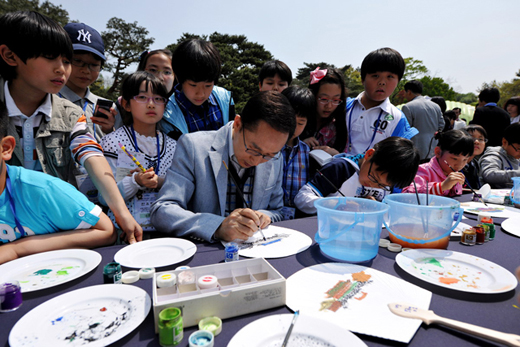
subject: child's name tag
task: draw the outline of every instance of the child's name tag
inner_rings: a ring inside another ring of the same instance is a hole
[[[155,229],[150,221],[150,210],[153,203],[157,198],[157,192],[152,192],[150,193],[138,193],[133,200],[133,215],[135,219],[141,226],[144,231],[154,231]]]
[[[138,169],[138,167],[132,160],[123,150],[119,149],[118,154],[117,166],[116,171],[116,182],[120,182],[123,178],[129,175],[132,170]],[[142,164],[145,160],[145,156],[143,153],[129,152]]]

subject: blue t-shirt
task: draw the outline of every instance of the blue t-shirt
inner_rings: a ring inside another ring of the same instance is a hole
[[[16,166],[7,166],[11,185],[12,197],[17,217],[24,229],[27,236],[32,235],[47,234],[62,231],[78,229],[87,229],[96,224],[102,211],[99,207],[92,203],[80,192],[70,184],[50,175]],[[17,228],[10,204],[7,189],[5,189],[0,196],[0,243],[6,243],[21,238],[21,234]]]

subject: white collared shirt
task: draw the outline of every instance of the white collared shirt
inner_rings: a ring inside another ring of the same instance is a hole
[[[27,116],[21,112],[9,92],[8,82],[5,82],[5,101],[9,117],[11,117],[15,126],[22,128],[22,136],[20,139],[20,145],[22,149],[24,158],[23,168],[39,171],[43,171],[41,165],[35,154],[36,149],[34,136],[35,132],[35,128],[38,129],[42,121],[43,115],[48,123],[51,119],[52,109],[51,95],[47,94],[44,100],[31,116]]]

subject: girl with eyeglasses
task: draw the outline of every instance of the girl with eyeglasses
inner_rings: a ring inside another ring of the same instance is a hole
[[[321,149],[332,155],[344,152],[346,146],[347,134],[345,115],[346,88],[342,73],[336,69],[327,68],[322,69],[318,68],[311,72],[309,87],[316,99],[316,119],[308,121],[307,125],[301,137],[306,144],[312,149]]]
[[[158,127],[158,123],[162,118],[169,95],[163,82],[152,74],[145,71],[138,71],[126,77],[122,84],[122,96],[121,105],[124,109],[123,118],[124,125],[114,132],[104,137],[101,142],[105,156],[111,167],[120,191],[127,204],[129,210],[145,231],[153,231],[149,218],[149,211],[151,203],[155,201],[157,192],[162,186],[168,169],[171,165],[177,142],[164,134]],[[113,215],[110,210],[108,215],[115,222]],[[141,163],[141,168],[137,165],[133,159]]]
[[[486,147],[487,139],[487,132],[483,127],[479,125],[474,124],[466,127],[463,130],[469,133],[474,139],[474,148],[473,155],[468,159],[468,163],[463,170],[464,174],[466,178],[467,182],[474,189],[479,189],[482,185],[480,177],[480,172],[478,162],[480,158]],[[469,188],[466,183],[465,188]]]
[[[146,71],[154,75],[161,80],[161,81],[165,86],[169,97],[173,92],[173,88],[175,76],[174,75],[172,65],[172,52],[167,49],[157,49],[150,51],[146,51],[141,54],[137,71]]]

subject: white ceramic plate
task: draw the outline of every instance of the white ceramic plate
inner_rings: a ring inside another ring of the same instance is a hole
[[[148,294],[142,289],[138,287],[116,284],[106,284],[82,288],[59,296],[47,301],[28,312],[18,321],[12,329],[9,336],[9,343],[11,347],[26,346],[77,346],[87,344],[92,347],[109,345],[125,336],[139,326],[149,313],[151,306],[151,300]]]
[[[286,305],[293,311],[299,310],[301,314],[321,319],[353,332],[409,343],[420,326],[422,322],[419,320],[396,317],[388,308],[388,303],[403,301],[409,302],[418,307],[428,310],[432,294],[427,290],[396,277],[374,269],[357,265],[341,263],[324,263],[305,268],[290,276],[286,282]],[[339,344],[340,347],[348,344]]]
[[[513,207],[493,204],[487,202],[487,206],[480,202],[472,202],[464,202],[459,205],[465,210],[463,211],[472,214],[478,214],[482,212],[488,213],[494,218],[505,218],[520,217],[520,210]]]
[[[520,237],[520,218],[509,218],[502,222],[501,225],[502,230],[504,230],[509,233],[518,237]]]
[[[459,291],[469,292],[483,294],[491,294],[507,292],[516,288],[517,284],[517,279],[511,272],[496,264],[482,258],[462,253],[446,250],[442,250],[426,249],[422,250],[417,249],[401,253],[397,255],[396,260],[397,264],[405,271],[417,278],[435,285]]]
[[[133,268],[155,267],[154,268],[167,266],[181,262],[191,257],[196,251],[196,245],[192,242],[184,239],[176,238],[159,238],[142,241],[125,247],[115,253],[114,260],[123,266]]]
[[[14,279],[20,282],[23,293],[44,289],[62,284],[71,281],[88,273],[98,266],[102,258],[100,254],[92,250],[76,249],[67,249],[40,253],[16,259],[7,263],[0,265],[0,281],[5,282],[5,281]]]
[[[356,347],[368,346],[355,335],[349,331],[327,321],[305,315],[300,315],[297,319],[292,331],[288,344],[289,346],[308,347],[339,347],[343,346]],[[228,345],[228,347],[278,347],[282,345],[286,334],[294,316],[293,314],[283,314],[279,315],[273,315],[259,319],[247,325],[237,332]]]
[[[271,225],[262,230],[266,238],[265,242],[260,232],[256,232],[252,237],[242,242],[237,242],[239,245],[239,255],[246,257],[257,258],[257,257],[268,258],[278,258],[290,256],[301,252],[309,248],[312,243],[312,239],[305,234],[296,230]],[[225,246],[228,242],[221,242]]]

